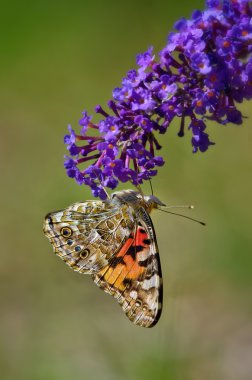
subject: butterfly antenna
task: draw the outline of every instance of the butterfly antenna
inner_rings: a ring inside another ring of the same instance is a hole
[[[144,199],[144,195],[142,190],[140,186],[140,184],[136,185],[136,187],[138,190],[143,199]],[[136,161],[134,162],[135,168],[135,169],[137,172],[138,173],[140,172],[139,167]]]
[[[111,199],[110,195],[107,191],[105,187],[101,184],[101,186],[106,194],[108,199]]]
[[[158,210],[163,211],[163,212],[179,216],[190,220],[198,223],[204,226],[206,225],[206,223],[190,217],[179,213],[176,213],[166,210],[163,209],[164,207],[163,208],[159,207],[158,206]],[[183,206],[170,206],[165,208],[169,208],[176,207],[191,208],[190,209],[194,208],[194,206],[185,206],[181,205]]]
[[[194,209],[194,205],[172,205],[170,206],[162,206],[163,209],[178,208],[183,208]]]
[[[152,183],[150,178],[148,178],[151,190],[151,194],[153,197],[154,193],[153,195],[153,190]]]

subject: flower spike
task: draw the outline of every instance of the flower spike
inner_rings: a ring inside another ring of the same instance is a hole
[[[113,90],[113,99],[108,102],[109,111],[107,113],[99,104],[94,110],[102,117],[97,124],[91,123],[91,117],[84,111],[79,122],[81,130],[78,135],[69,125],[69,133],[64,138],[70,157],[66,156],[64,164],[69,177],[74,178],[79,183],[90,187],[94,196],[104,199],[108,196],[104,188],[115,189],[120,182],[129,182],[136,186],[156,175],[158,167],[164,165],[164,160],[158,153],[162,147],[158,141],[158,134],[164,134],[170,126],[175,116],[181,119],[178,136],[182,137],[187,133],[191,133],[192,153],[204,152],[213,144],[206,131],[206,120],[210,119],[222,125],[233,123],[238,125],[242,123],[242,115],[236,104],[252,97],[252,40],[251,3],[247,0],[207,0],[205,11],[194,11],[190,20],[182,19],[175,23],[176,32],[170,33],[167,44],[159,54],[159,59],[154,55],[152,46],[142,54],[137,55],[137,69],[130,70],[122,81],[122,85]],[[87,161],[93,162],[87,167]]]

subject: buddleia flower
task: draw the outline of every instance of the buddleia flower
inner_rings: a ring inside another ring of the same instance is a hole
[[[207,121],[212,120],[222,125],[230,123],[240,125],[244,117],[238,107],[245,99],[251,99],[252,93],[252,26],[251,17],[252,11],[250,2],[246,0],[232,0],[228,1],[206,0],[206,10],[193,12],[191,19],[182,18],[173,25],[176,31],[169,34],[166,46],[155,56],[152,46],[145,52],[136,56],[137,69],[130,69],[123,79],[121,86],[114,89],[112,93],[113,98],[108,102],[108,113],[99,104],[95,110],[100,116],[99,123],[92,123],[92,117],[84,111],[80,120],[80,132],[75,132],[69,125],[69,132],[64,139],[68,152],[64,163],[68,176],[75,179],[78,184],[89,186],[94,196],[104,199],[108,196],[105,189],[115,189],[119,183],[129,182],[136,186],[156,175],[159,167],[165,164],[160,152],[162,148],[158,141],[158,136],[165,133],[172,126],[174,117],[181,119],[177,135],[182,138],[188,132],[191,136],[192,153],[206,152],[213,144],[207,132]]]

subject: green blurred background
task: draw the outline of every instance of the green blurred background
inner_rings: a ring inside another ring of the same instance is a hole
[[[2,52],[0,65],[1,87],[0,97],[1,119],[1,269],[0,373],[3,380],[133,379],[212,380],[250,380],[252,376],[252,313],[251,291],[252,279],[251,196],[252,190],[251,169],[251,103],[243,104],[242,109],[247,118],[242,126],[221,126],[209,123],[209,133],[217,144],[206,153],[195,155],[191,153],[190,138],[179,139],[176,135],[179,126],[175,124],[162,139],[166,163],[153,183],[155,194],[168,204],[193,203],[197,208],[189,214],[207,222],[206,228],[178,217],[156,212],[153,217],[159,244],[164,280],[164,308],[160,322],[152,329],[143,329],[130,324],[115,301],[96,287],[88,276],[81,276],[68,269],[52,252],[52,248],[42,232],[43,219],[47,212],[65,207],[74,202],[91,198],[89,190],[79,186],[65,175],[63,164],[64,147],[63,139],[68,123],[77,128],[81,111],[87,109],[91,114],[96,103],[104,105],[111,96],[112,89],[118,85],[128,69],[135,67],[135,55],[153,44],[157,53],[164,45],[167,35],[176,20],[182,16],[189,17],[193,9],[205,7],[203,1],[188,1],[171,2],[167,0],[89,1],[13,1],[9,2],[1,1],[0,44]],[[145,194],[150,192],[149,185],[144,185]]]

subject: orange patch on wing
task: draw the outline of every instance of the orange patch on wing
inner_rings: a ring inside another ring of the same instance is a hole
[[[118,254],[115,256],[120,257],[124,256],[132,244],[134,240],[132,237],[129,237],[125,243],[122,247]]]
[[[115,268],[109,267],[104,277],[105,280],[111,285],[113,285],[124,269],[125,266],[122,264],[118,264]]]
[[[124,267],[120,273],[116,280],[113,284],[114,287],[118,289],[124,291],[126,287],[123,281],[126,279],[124,278],[128,278],[128,269],[127,271],[126,266],[124,266]]]
[[[125,265],[114,284],[114,286],[121,289],[125,288],[123,284],[124,279],[136,280],[141,277],[144,273],[146,269],[138,264],[138,254],[141,252],[136,252],[136,260],[134,260],[132,256],[126,254],[128,249],[132,246],[132,247],[137,246],[142,246],[144,251],[149,246],[145,242],[149,237],[143,227],[139,226],[135,235],[135,239],[129,238],[117,256],[122,256],[125,263]]]
[[[129,237],[116,256],[117,257],[123,257],[123,263],[119,263],[114,267],[107,265],[104,269],[99,272],[99,275],[103,277],[108,284],[121,291],[125,290],[124,279],[136,280],[142,276],[145,272],[146,268],[138,264],[138,254],[140,253],[136,252],[136,261],[129,253],[127,256],[127,251],[132,247],[138,246],[142,246],[144,250],[148,249],[148,244],[144,241],[149,238],[146,232],[143,227],[139,226],[136,233],[135,238]]]
[[[129,271],[134,264],[134,260],[130,256],[126,254],[128,250],[131,246],[134,240],[132,237],[129,237],[118,253],[115,257],[123,257],[125,264],[123,263],[118,263],[115,268],[109,265],[108,265],[102,270],[99,273],[100,276],[103,276],[104,280],[110,285],[122,291],[125,290],[125,286],[122,281],[126,278]]]
[[[127,275],[127,278],[134,280],[138,279],[145,271],[145,268],[141,266],[140,267],[137,261],[136,261],[130,270]]]

